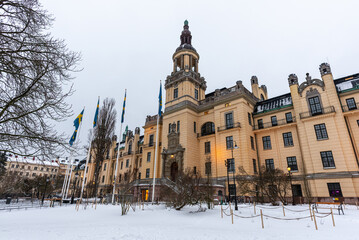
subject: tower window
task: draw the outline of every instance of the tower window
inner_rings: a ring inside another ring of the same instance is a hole
[[[292,123],[293,121],[292,114],[293,113],[289,112],[285,114],[287,124],[288,123]]]
[[[198,99],[198,91],[199,90],[195,89],[195,99],[199,100]]]
[[[175,88],[174,91],[174,99],[177,99],[178,97],[178,88]]]

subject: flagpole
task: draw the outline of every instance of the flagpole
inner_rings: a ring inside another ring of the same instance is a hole
[[[152,203],[154,203],[155,190],[156,174],[157,171],[156,170],[157,157],[158,151],[158,141],[159,129],[158,124],[159,126],[160,112],[162,110],[160,110],[157,115],[157,119],[156,134],[156,140],[155,145],[156,143],[155,149],[154,166],[153,180],[152,195]],[[160,92],[162,88],[161,80],[160,83]],[[161,98],[162,98],[162,94],[161,93]],[[162,99],[161,100],[161,105],[162,103]]]
[[[112,202],[112,204],[114,204],[114,200],[116,185],[117,176],[118,164],[120,148],[121,140],[122,131],[123,123],[123,122],[121,118],[120,131],[119,142],[117,150],[116,164],[115,169],[113,184]],[[125,100],[123,101],[126,101],[126,95],[127,89],[125,89]],[[124,109],[123,110],[124,112]],[[124,116],[123,117],[124,119]]]
[[[68,163],[66,166],[66,170],[64,180],[62,189],[61,196],[62,200],[64,198],[65,190],[67,188],[65,188],[67,184],[67,181],[69,169]]]
[[[87,181],[87,170],[89,159],[91,155],[92,143],[94,135],[94,132],[97,125],[97,122],[95,127],[94,127],[90,137],[90,145],[87,156],[86,161],[84,172],[84,174],[82,182],[82,186],[80,196],[80,204],[82,201],[84,188],[85,182],[85,178]],[[98,97],[98,105],[99,103],[100,97]],[[96,118],[98,116],[95,116],[95,120]],[[97,110],[96,111],[97,113]]]

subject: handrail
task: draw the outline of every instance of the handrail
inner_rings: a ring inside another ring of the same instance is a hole
[[[276,124],[273,124],[272,122],[268,122],[261,124],[263,125],[258,125],[258,124],[253,126],[254,131],[255,130],[268,128],[277,126],[289,124],[297,121],[296,120],[295,116],[294,115],[292,118],[292,121],[287,121],[287,119],[281,119],[276,121]]]
[[[335,112],[335,110],[334,106],[329,106],[324,108],[323,109],[322,107],[321,112],[312,113],[311,111],[305,112],[300,113],[299,116],[300,114],[300,119],[303,119],[311,117],[320,115],[327,114]]]

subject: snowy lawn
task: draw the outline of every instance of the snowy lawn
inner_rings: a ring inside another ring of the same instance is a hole
[[[302,239],[359,239],[359,210],[354,206],[346,206],[345,215],[334,215],[336,227],[333,227],[331,215],[324,218],[317,218],[318,230],[315,230],[314,222],[309,218],[298,220],[280,220],[264,217],[264,229],[262,229],[260,216],[253,218],[244,218],[234,217],[234,224],[232,225],[230,216],[221,217],[220,207],[204,212],[195,212],[199,207],[187,207],[180,211],[166,209],[164,205],[155,206],[149,205],[143,210],[136,209],[135,213],[131,208],[127,216],[121,216],[120,206],[104,205],[98,205],[96,209],[89,207],[85,210],[81,209],[77,212],[74,205],[71,206],[41,209],[17,210],[9,212],[0,211],[0,239],[8,240],[17,239],[49,239],[53,240],[58,239],[97,239],[151,239],[156,240],[183,239],[203,239],[207,240],[218,239],[276,239]],[[288,219],[309,216],[308,204],[301,206],[288,206],[284,217],[282,207],[274,208],[267,206],[263,206],[262,210],[265,215]],[[239,210],[234,213],[240,216],[254,216],[253,206],[239,205]],[[303,210],[305,212],[290,212],[288,208],[297,211]],[[319,209],[319,212],[330,212],[330,210]],[[258,215],[261,206],[257,206],[256,210]],[[229,208],[226,213],[229,214]]]

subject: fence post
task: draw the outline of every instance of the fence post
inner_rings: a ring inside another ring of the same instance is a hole
[[[309,209],[311,220],[312,222],[313,220],[311,208],[309,203]]]
[[[231,208],[231,212],[232,224],[234,223],[233,218],[233,210]]]
[[[261,220],[262,228],[263,229],[264,229],[264,225],[263,218],[262,209],[260,209]]]
[[[332,207],[331,209],[331,214],[333,223],[333,227],[335,227],[334,215],[333,214]]]
[[[221,204],[221,218],[223,218],[223,208]]]
[[[282,205],[283,212],[284,218],[285,216],[285,212],[284,205]]]
[[[256,216],[256,202],[254,202],[254,213]]]
[[[318,230],[317,224],[315,214],[314,208],[313,210],[313,216],[316,230]]]

